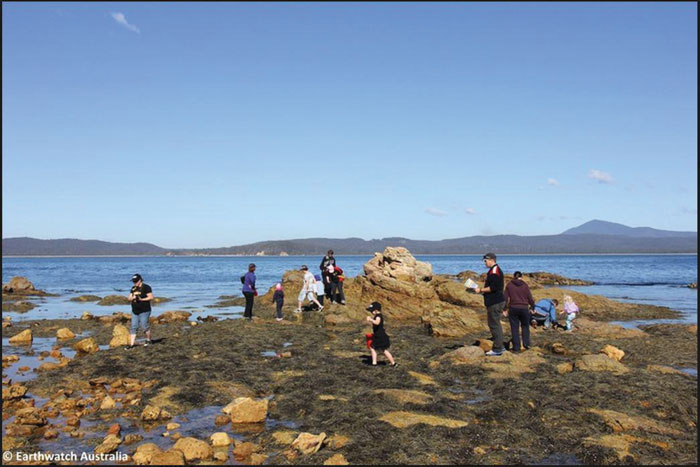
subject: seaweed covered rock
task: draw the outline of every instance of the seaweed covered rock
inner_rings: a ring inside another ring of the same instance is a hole
[[[86,302],[94,302],[102,300],[102,297],[101,297],[94,295],[82,295],[80,296],[71,298],[70,301],[75,302],[85,303]]]
[[[24,313],[31,310],[37,306],[33,303],[25,300],[18,300],[13,302],[11,301],[3,301],[2,306],[2,311],[11,312]]]
[[[118,295],[108,295],[100,300],[97,305],[103,306],[124,305],[128,305],[131,303],[126,296]]]

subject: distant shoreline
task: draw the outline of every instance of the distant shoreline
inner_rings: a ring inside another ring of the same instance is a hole
[[[172,255],[67,255],[3,255],[2,258],[114,258],[198,258],[221,257],[246,258],[276,258],[299,257],[319,257],[323,254],[314,254],[288,255],[284,256],[276,255]],[[501,253],[496,255],[503,257],[510,256],[697,256],[697,253]],[[448,253],[437,254],[425,253],[411,253],[415,256],[479,256],[484,253],[456,253],[452,254]],[[374,254],[366,253],[368,254],[340,254],[335,256],[340,257],[348,257],[353,256],[357,257],[370,256]]]

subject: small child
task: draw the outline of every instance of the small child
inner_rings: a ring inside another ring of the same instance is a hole
[[[573,331],[573,322],[576,316],[579,311],[578,307],[570,295],[565,295],[563,298],[564,303],[563,307],[563,311],[567,314],[566,323],[566,331]]]
[[[273,303],[276,303],[276,320],[279,321],[283,320],[282,313],[282,308],[284,301],[284,293],[283,288],[281,283],[277,283],[275,287],[275,291],[273,295]]]
[[[372,360],[372,365],[377,366],[377,355],[378,351],[382,351],[389,361],[392,368],[398,366],[388,349],[390,346],[390,340],[384,329],[384,319],[381,313],[382,308],[380,302],[373,302],[367,307],[367,311],[372,313],[372,317],[367,317],[366,320],[373,325],[373,336],[369,344]]]
[[[325,289],[323,281],[321,275],[315,275],[314,277],[316,280],[316,289],[318,302],[323,306],[324,305],[324,301]]]

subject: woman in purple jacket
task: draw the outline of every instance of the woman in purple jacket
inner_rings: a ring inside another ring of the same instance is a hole
[[[255,287],[256,277],[254,273],[256,266],[255,264],[251,263],[248,268],[248,272],[244,276],[242,291],[246,301],[245,309],[243,317],[249,320],[252,320],[252,312],[253,308],[254,298],[257,294],[256,288]]]
[[[520,351],[521,347],[521,339],[518,327],[519,323],[522,330],[522,344],[525,349],[529,349],[530,345],[530,314],[529,309],[534,307],[535,303],[528,285],[520,279],[523,274],[519,271],[514,272],[514,279],[505,287],[506,309],[507,309],[510,323],[513,347],[513,351]]]

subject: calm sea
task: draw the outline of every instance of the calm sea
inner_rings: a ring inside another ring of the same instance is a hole
[[[168,297],[174,301],[154,307],[154,315],[167,310],[182,309],[228,317],[238,317],[242,312],[241,307],[209,308],[222,295],[241,295],[240,276],[245,273],[250,262],[257,263],[258,290],[265,291],[280,279],[285,271],[307,264],[312,272],[318,272],[321,256],[290,256],[285,257],[117,257],[3,258],[2,282],[7,283],[12,276],[26,276],[39,289],[61,296],[43,299],[35,309],[23,314],[12,313],[13,320],[79,317],[84,310],[99,315],[131,310],[128,306],[98,306],[93,303],[70,303],[69,298],[85,294],[99,295],[128,294],[131,275],[138,272],[153,289],[156,296]],[[593,281],[597,285],[570,288],[584,293],[601,295],[621,301],[665,306],[683,312],[682,322],[697,322],[697,291],[685,287],[692,282],[697,282],[697,255],[504,255],[499,257],[499,263],[505,272],[511,273],[518,269],[523,272],[546,271],[569,277]],[[435,274],[454,274],[467,269],[480,272],[484,271],[481,255],[418,255],[417,259],[431,263]],[[371,256],[336,256],[338,264],[350,278],[362,273],[362,266]],[[287,297],[295,297],[298,291],[287,291]],[[628,323],[635,326],[641,322]]]

